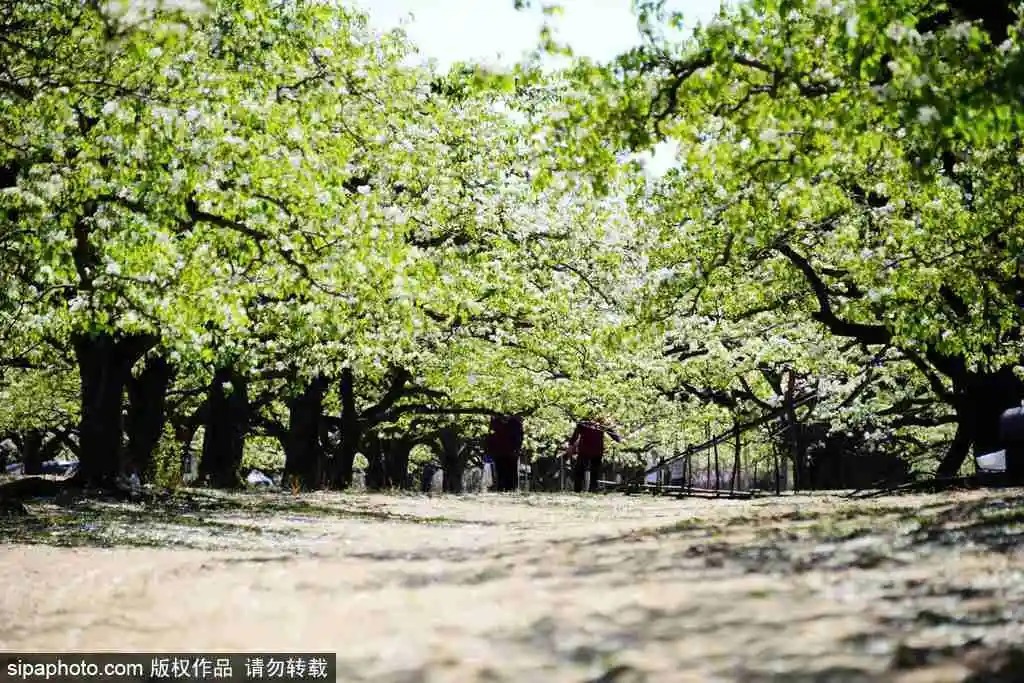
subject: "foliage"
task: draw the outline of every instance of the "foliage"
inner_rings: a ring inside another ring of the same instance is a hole
[[[994,443],[998,411],[1013,404],[1021,388],[1001,378],[1021,360],[1021,302],[1024,292],[1018,261],[1019,121],[1006,96],[1017,83],[1018,35],[1012,19],[1000,26],[988,14],[976,23],[964,4],[945,9],[918,2],[777,2],[764,0],[723,9],[716,20],[680,41],[659,27],[678,28],[681,17],[663,11],[663,2],[638,2],[650,41],[607,66],[580,60],[566,77],[563,115],[545,126],[557,142],[554,168],[583,170],[600,178],[617,172],[621,165],[609,157],[669,139],[679,146],[678,166],[638,195],[634,204],[654,237],[650,254],[656,276],[642,305],[688,359],[681,379],[713,402],[733,404],[739,391],[748,409],[760,401],[778,404],[781,394],[756,376],[781,370],[813,375],[834,388],[871,374],[870,389],[816,407],[835,430],[851,424],[889,440],[905,438],[927,451],[931,440],[951,435],[940,427],[954,411],[958,432],[947,466],[955,469],[972,441],[979,448]]]
[[[146,473],[145,479],[152,482],[156,487],[168,489],[177,489],[183,485],[182,459],[181,448],[175,437],[173,426],[166,424],[153,454],[151,473]]]
[[[252,436],[246,440],[244,457],[242,465],[246,475],[250,469],[256,469],[265,472],[278,471],[283,469],[284,463],[284,455],[279,443],[274,439],[268,437]]]
[[[45,429],[71,424],[78,419],[78,380],[74,373],[64,368],[56,367],[42,370],[11,370],[4,374],[0,392],[0,433],[33,429]]]
[[[328,381],[321,412],[337,420],[342,410],[340,375],[353,371],[356,415],[347,427],[431,445],[445,426],[478,443],[493,412],[525,414],[527,451],[554,455],[578,419],[603,414],[628,438],[611,456],[630,462],[674,451],[805,397],[796,419],[875,447],[933,459],[939,443],[981,430],[969,406],[986,379],[1021,362],[1024,284],[1019,268],[1021,175],[1018,110],[1011,105],[1022,73],[1017,28],[961,20],[917,1],[845,3],[759,0],[723,10],[716,21],[680,39],[680,20],[656,1],[635,3],[649,41],[608,65],[581,59],[553,74],[532,61],[504,71],[463,63],[445,74],[403,63],[411,48],[401,33],[374,34],[362,14],[340,3],[212,2],[199,8],[135,7],[125,15],[97,3],[13,3],[0,20],[0,258],[0,332],[3,391],[0,430],[66,425],[80,419],[72,342],[82,336],[150,335],[175,370],[171,421],[194,435],[214,371],[228,366],[247,377],[252,415],[245,466],[272,469],[288,429],[289,402],[320,376]],[[665,139],[678,144],[678,166],[659,179],[647,176],[633,154]],[[760,436],[749,441],[750,459],[771,452]],[[546,50],[567,56],[546,31]]]

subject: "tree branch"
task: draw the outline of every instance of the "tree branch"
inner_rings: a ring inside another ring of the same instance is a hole
[[[812,318],[823,324],[834,334],[838,336],[851,337],[870,345],[891,343],[892,337],[891,332],[883,325],[873,325],[846,321],[836,316],[829,299],[829,290],[807,259],[800,255],[788,245],[783,243],[775,246],[775,250],[787,258],[803,274],[816,298],[820,309],[812,314]]]

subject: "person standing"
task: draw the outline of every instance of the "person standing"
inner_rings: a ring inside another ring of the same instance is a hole
[[[485,443],[486,452],[493,458],[496,481],[495,491],[503,492],[513,491],[517,489],[518,469],[518,462],[523,439],[522,417],[515,415],[496,415],[491,418],[490,431]]]
[[[589,471],[590,475],[588,491],[595,494],[598,490],[598,482],[603,462],[604,446],[604,438],[605,432],[617,442],[622,442],[621,437],[607,425],[605,420],[583,420],[578,422],[569,442],[571,452],[575,452],[576,458],[573,470],[574,486],[574,491],[578,493],[583,492],[585,473]]]

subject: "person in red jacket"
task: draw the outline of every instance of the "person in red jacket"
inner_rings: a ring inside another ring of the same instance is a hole
[[[578,422],[569,442],[571,450],[577,456],[573,471],[574,483],[574,491],[580,493],[583,489],[585,472],[590,471],[589,492],[596,493],[602,465],[604,450],[604,437],[606,433],[617,442],[622,442],[621,437],[606,424],[607,420],[585,420]]]
[[[517,415],[494,415],[491,420],[489,433],[485,443],[486,452],[493,458],[496,482],[494,489],[503,492],[513,491],[517,489],[518,466],[520,452],[523,441],[523,429],[522,418]]]

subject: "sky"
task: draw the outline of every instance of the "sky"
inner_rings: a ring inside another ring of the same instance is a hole
[[[531,10],[516,11],[513,0],[356,0],[369,14],[376,28],[386,29],[402,25],[425,59],[434,57],[443,68],[457,61],[514,62],[537,45],[538,33],[543,21],[539,6],[555,1],[564,8],[563,14],[552,20],[558,39],[571,45],[577,54],[601,60],[609,59],[638,43],[640,38],[629,0],[534,0]],[[720,0],[668,0],[669,9],[682,12],[687,25],[708,22],[718,10]]]
[[[372,25],[381,31],[401,26],[419,50],[421,61],[434,59],[442,70],[458,61],[476,61],[491,64],[513,64],[536,47],[544,18],[539,6],[552,0],[534,0],[531,10],[516,11],[513,0],[355,0],[368,13]],[[603,61],[610,59],[641,42],[630,0],[557,0],[565,11],[551,21],[557,41],[570,44],[576,54]],[[720,0],[667,0],[667,9],[683,12],[684,29],[709,22],[719,9]],[[652,154],[643,154],[649,174],[660,175],[674,163],[674,147],[661,144]]]

